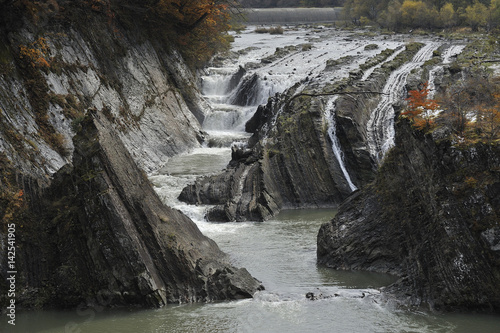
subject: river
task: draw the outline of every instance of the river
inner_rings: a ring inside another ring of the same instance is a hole
[[[217,241],[221,248],[230,255],[235,264],[244,266],[265,285],[266,290],[258,293],[254,299],[206,304],[171,305],[161,309],[136,311],[105,311],[101,309],[38,312],[18,315],[16,332],[60,333],[65,332],[98,333],[136,333],[140,332],[157,333],[228,333],[232,332],[271,333],[337,332],[341,333],[396,332],[488,333],[498,332],[500,321],[499,317],[473,314],[449,314],[443,315],[420,312],[411,312],[399,310],[387,305],[377,303],[370,295],[379,293],[377,288],[392,282],[392,277],[381,274],[336,271],[316,266],[315,246],[316,235],[321,223],[330,219],[335,213],[334,210],[308,210],[283,211],[275,219],[261,223],[233,223],[219,224],[199,223],[206,234]],[[327,296],[338,296],[311,301],[304,296],[308,291]]]
[[[343,77],[365,60],[386,48],[396,48],[405,44],[405,37],[383,36],[366,36],[324,28],[297,28],[276,36],[257,34],[251,28],[236,36],[232,49],[241,55],[226,61],[222,67],[208,68],[203,78],[203,91],[212,106],[203,125],[209,136],[207,144],[188,153],[171,158],[156,172],[149,176],[160,198],[167,204],[182,211],[193,219],[203,233],[215,240],[236,266],[247,268],[251,274],[262,282],[266,289],[256,294],[254,299],[206,304],[170,305],[160,309],[133,311],[116,310],[112,311],[99,308],[19,313],[15,331],[10,327],[8,332],[90,332],[94,333],[107,332],[203,333],[214,332],[360,332],[499,332],[500,317],[474,314],[440,314],[400,309],[379,299],[380,288],[394,282],[394,277],[383,274],[338,271],[316,266],[316,236],[321,224],[335,216],[335,209],[286,210],[267,222],[211,223],[204,221],[204,213],[208,207],[187,205],[177,200],[180,191],[197,177],[214,173],[224,169],[230,159],[232,143],[244,145],[249,135],[243,131],[245,122],[256,109],[257,105],[265,102],[270,95],[284,90],[301,79],[326,80],[323,72],[325,61],[351,55],[351,61],[331,74],[332,80]],[[298,48],[264,66],[257,66],[247,73],[246,78],[257,73],[258,79],[254,98],[247,106],[233,106],[234,91],[226,83],[242,64],[254,62],[273,54],[277,47],[283,47],[297,44]],[[380,45],[378,50],[364,50],[367,43]],[[312,301],[305,296],[312,292],[317,299]],[[302,44],[312,44],[310,49],[302,49]],[[329,131],[330,136],[335,136],[334,128]],[[332,149],[341,149],[337,143]],[[3,332],[8,328],[0,326]]]

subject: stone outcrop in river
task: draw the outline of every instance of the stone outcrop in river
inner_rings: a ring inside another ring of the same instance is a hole
[[[45,17],[35,25],[25,18],[15,16],[18,12],[5,1],[0,1],[2,11],[0,82],[0,216],[3,222],[0,231],[0,287],[6,291],[7,272],[14,269],[7,266],[7,226],[15,226],[16,307],[68,307],[80,305],[114,306],[123,305],[158,306],[173,302],[208,301],[249,297],[262,286],[244,270],[231,266],[215,243],[202,235],[194,223],[181,213],[162,204],[144,174],[155,169],[167,158],[199,146],[204,134],[199,127],[207,105],[195,87],[195,80],[176,50],[149,40],[142,31],[128,31],[114,22],[110,24],[100,13],[78,7],[53,8],[51,17]],[[2,293],[1,305],[8,301],[6,293]]]
[[[432,136],[423,134],[412,129],[407,121],[399,121],[396,130],[396,146],[388,154],[374,182],[352,196],[343,203],[333,221],[322,226],[318,236],[318,263],[337,269],[374,271],[391,273],[400,277],[399,281],[387,289],[397,295],[400,300],[411,305],[427,305],[435,309],[500,309],[500,228],[498,224],[500,216],[500,151],[498,145],[477,144],[465,149],[455,147],[437,132]],[[468,176],[476,181],[467,181]]]

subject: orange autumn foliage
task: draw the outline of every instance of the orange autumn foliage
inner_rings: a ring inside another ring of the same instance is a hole
[[[200,67],[216,53],[224,50],[228,48],[229,44],[228,40],[225,38],[225,34],[230,28],[231,11],[237,7],[237,2],[232,0],[218,0],[214,1],[206,0],[159,0],[154,7],[154,12],[162,21],[165,25],[160,24],[157,28],[167,32],[173,40],[180,45],[183,54],[189,64],[194,67]]]
[[[36,41],[32,43],[28,46],[22,45],[19,46],[20,53],[19,54],[20,58],[26,61],[31,67],[36,68],[49,68],[50,65],[46,58],[48,58],[49,52],[49,48],[47,44],[47,39],[40,37]]]
[[[433,126],[434,122],[435,112],[439,109],[439,105],[436,101],[432,99],[428,99],[429,91],[428,86],[427,82],[423,84],[421,89],[417,90],[413,90],[409,91],[409,96],[406,100],[408,104],[406,110],[400,114],[408,118],[412,121],[413,126],[420,130],[425,129],[429,129]]]
[[[203,0],[159,0],[155,7],[156,11],[161,15],[169,16],[175,26],[179,29],[186,31],[191,31],[201,25],[216,26],[221,22],[229,19],[229,12],[228,10],[232,1],[222,0],[217,1]]]

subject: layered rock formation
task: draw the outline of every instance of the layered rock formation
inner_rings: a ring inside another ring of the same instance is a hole
[[[323,115],[325,111],[325,101],[311,101],[308,97],[288,105],[284,97],[271,98],[266,107],[261,107],[257,113],[261,115],[259,128],[247,147],[233,148],[233,158],[229,166],[223,174],[202,179],[184,189],[179,199],[192,203],[208,203],[218,205],[207,214],[207,219],[216,221],[265,220],[277,213],[283,207],[318,207],[332,205],[339,202],[348,195],[350,191],[335,160],[325,127],[328,126]]]
[[[135,34],[105,20],[101,15],[76,9],[69,5],[67,11],[41,25],[35,25],[22,18],[11,26],[2,27],[2,72],[0,89],[3,126],[11,128],[12,134],[4,130],[0,133],[2,138],[1,149],[9,156],[17,156],[12,160],[21,170],[44,177],[53,173],[67,162],[73,148],[71,139],[86,109],[94,108],[106,115],[139,166],[147,172],[154,170],[167,158],[199,146],[204,136],[200,124],[209,106],[201,97],[196,87],[196,79],[184,63],[177,50],[145,38],[140,28]],[[59,133],[59,139],[55,140],[47,132]],[[21,158],[21,151],[30,157]],[[72,19],[71,14],[83,16]],[[24,49],[26,54],[20,53],[18,49]]]
[[[416,305],[427,305],[435,309],[471,308],[500,309],[500,292],[498,287],[500,280],[500,200],[500,151],[497,146],[478,144],[465,148],[458,148],[440,136],[439,131],[433,136],[414,131],[406,121],[400,121],[397,126],[396,147],[389,153],[374,182],[344,202],[332,222],[323,225],[318,235],[318,263],[337,269],[364,270],[390,273],[401,277],[399,282],[388,288],[407,304]]]
[[[85,10],[66,1],[64,7],[51,8],[51,17],[44,17],[35,25],[25,18],[13,7],[2,13],[1,35],[0,94],[0,217],[3,223],[0,232],[0,286],[5,291],[7,268],[7,225],[16,225],[16,307],[70,307],[80,305],[118,306],[123,305],[158,306],[173,302],[208,301],[249,297],[262,286],[244,270],[231,266],[215,243],[201,234],[194,223],[182,214],[163,205],[144,175],[169,157],[199,146],[204,134],[199,127],[207,104],[199,97],[194,78],[175,49],[149,40],[143,32],[124,29],[117,21],[108,22],[99,11]],[[1,0],[2,10],[12,4]],[[1,303],[8,301],[3,292]]]
[[[422,45],[415,43],[410,45],[394,59],[376,68],[367,80],[361,80],[362,71],[356,69],[346,78],[333,83],[325,83],[324,79],[307,80],[298,83],[283,93],[270,98],[267,104],[259,107],[254,116],[247,124],[246,130],[254,133],[247,146],[233,148],[233,159],[223,174],[204,178],[185,188],[179,199],[194,204],[209,204],[216,205],[207,215],[208,220],[221,221],[266,220],[283,208],[325,207],[339,205],[353,190],[353,186],[361,187],[372,180],[377,166],[370,155],[367,136],[367,126],[371,111],[379,102],[379,94],[391,72],[413,57]],[[371,67],[380,64],[389,56],[387,52],[372,62]],[[332,146],[334,138],[330,133],[334,130],[340,147],[336,153]],[[335,65],[342,66],[342,60]]]
[[[106,306],[127,305],[160,306],[170,303],[179,303],[251,297],[261,286],[246,270],[232,267],[213,241],[202,235],[194,223],[180,212],[164,206],[152,188],[146,176],[137,166],[107,119],[96,112],[83,119],[82,128],[74,139],[75,149],[72,166],[63,167],[56,175],[50,187],[42,191],[37,199],[31,192],[31,200],[37,200],[40,211],[32,211],[39,219],[28,219],[18,234],[24,241],[19,255],[18,270],[28,287],[17,300],[26,305],[69,307],[96,300]]]

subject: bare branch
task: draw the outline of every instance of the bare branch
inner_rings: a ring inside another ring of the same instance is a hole
[[[354,92],[341,92],[321,93],[300,93],[293,96],[289,99],[287,103],[289,103],[293,100],[298,97],[304,96],[311,97],[327,96],[338,95],[342,95],[363,94],[369,94],[386,95],[390,95],[388,94],[383,92],[373,91],[358,91]]]

